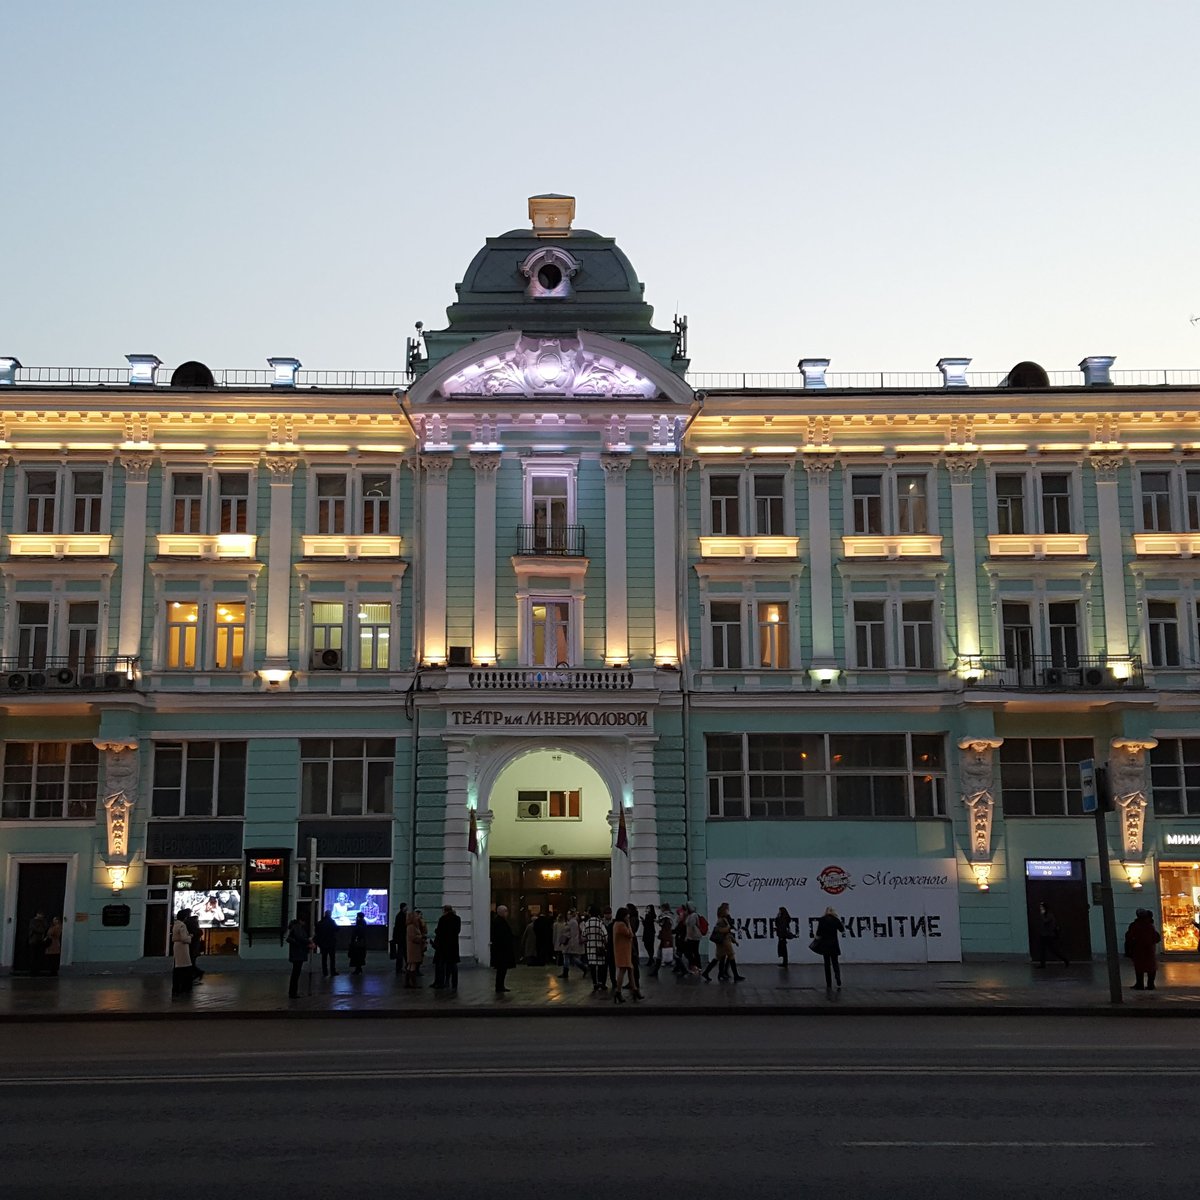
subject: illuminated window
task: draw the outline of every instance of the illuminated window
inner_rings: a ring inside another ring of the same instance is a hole
[[[524,819],[535,819],[578,820],[582,819],[581,806],[581,793],[580,789],[543,791],[522,789],[517,792],[518,815]]]
[[[357,610],[359,657],[358,668],[365,671],[388,670],[390,665],[390,635],[391,605],[387,603],[359,603]]]
[[[569,666],[573,663],[571,620],[571,606],[569,601],[534,600],[530,605],[531,621],[531,665],[548,667]]]
[[[174,670],[195,670],[198,662],[199,616],[199,603],[174,601],[168,604],[167,617],[166,668]]]
[[[155,742],[151,812],[153,817],[230,817],[243,815],[245,805],[247,743],[243,741],[191,741],[187,742]]]
[[[40,743],[9,741],[3,744],[3,768],[0,789],[0,818],[11,820],[41,819],[52,820],[95,820],[99,783],[99,753],[93,742]]]
[[[770,669],[786,669],[789,665],[789,642],[788,605],[781,602],[758,602],[757,609],[759,644],[759,666]]]
[[[214,637],[214,667],[218,670],[239,671],[243,669],[246,629],[246,604],[239,602],[217,602],[215,610]]]
[[[343,647],[345,619],[345,604],[341,602],[314,602],[311,607],[311,646],[314,651],[335,650],[340,651]]]

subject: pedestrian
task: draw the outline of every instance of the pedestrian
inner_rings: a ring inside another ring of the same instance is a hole
[[[296,917],[290,923],[287,930],[286,941],[288,948],[288,957],[291,969],[288,996],[293,999],[298,998],[298,986],[302,969],[315,945],[309,935],[307,927],[300,918]]]
[[[459,948],[459,938],[461,930],[461,919],[451,905],[445,905],[435,927],[434,940],[435,987],[440,986],[451,991],[457,991],[458,980]]]
[[[615,981],[615,965],[613,939],[614,914],[612,908],[606,906],[603,911],[601,919],[605,929],[606,941],[605,966],[605,978],[609,981]]]
[[[522,940],[522,958],[525,964],[529,966],[537,965],[538,958],[537,945],[537,931],[535,920],[531,917],[524,930]]]
[[[1155,928],[1151,911],[1140,907],[1125,934],[1125,954],[1131,958],[1136,980],[1131,990],[1155,990],[1157,963],[1156,948],[1162,937]]]
[[[42,972],[44,964],[48,926],[44,912],[38,909],[29,924],[27,940],[29,955],[29,968],[31,976],[39,976]]]
[[[406,963],[405,988],[419,987],[418,974],[423,961],[427,942],[427,926],[420,911],[415,909],[408,915],[406,931]]]
[[[495,990],[498,995],[510,991],[505,984],[507,972],[516,965],[516,950],[514,936],[507,920],[508,912],[507,906],[499,904],[492,915],[490,932],[491,960],[492,966],[496,973]]]
[[[1039,959],[1036,965],[1041,968],[1045,967],[1048,952],[1058,959],[1066,966],[1070,965],[1069,958],[1060,946],[1061,927],[1051,908],[1043,901],[1039,907],[1039,933],[1038,937]]]
[[[178,912],[172,927],[171,938],[173,963],[172,986],[172,995],[185,995],[190,993],[194,977],[189,946],[191,937],[187,924],[187,918],[190,914],[190,910],[182,907]]]
[[[366,941],[367,929],[365,914],[359,912],[351,929],[348,948],[348,962],[353,969],[352,974],[357,976],[362,974],[366,959],[367,947]]]
[[[553,933],[554,920],[550,911],[542,911],[533,921],[535,933],[535,965],[543,966],[552,962],[554,942]]]
[[[317,923],[315,933],[315,944],[321,955],[321,967],[322,977],[337,976],[339,972],[336,967],[337,928],[330,909],[326,909],[322,917]]]
[[[45,941],[45,951],[44,962],[47,972],[52,976],[58,975],[61,958],[63,927],[61,917],[55,916],[50,922]]]
[[[407,940],[407,904],[402,902],[399,906],[392,929],[390,945],[390,953],[395,963],[395,973],[398,978],[404,974]]]
[[[575,910],[568,914],[567,929],[567,947],[564,965],[564,971],[569,971],[569,966],[578,966],[583,977],[588,977],[590,972],[586,957],[582,928],[583,922],[582,915]]]
[[[681,906],[675,914],[673,932],[673,974],[680,976],[687,976],[688,970],[686,951],[686,920],[688,915],[686,906]]]
[[[671,962],[674,970],[674,937],[673,932],[674,918],[665,904],[657,919],[657,941],[651,974],[656,978],[665,960]]]
[[[780,965],[786,968],[789,964],[788,955],[788,941],[795,936],[791,929],[792,919],[786,907],[781,906],[774,921],[775,932],[777,940],[777,955],[780,959]]]
[[[593,984],[593,994],[607,990],[605,982],[607,943],[607,934],[597,906],[593,905],[589,909],[588,916],[583,925],[582,932],[586,959],[591,972]]]
[[[709,962],[703,973],[704,980],[709,982],[709,975],[715,962],[718,966],[718,981],[725,981],[732,976],[734,982],[743,982],[745,977],[738,973],[736,961],[736,946],[737,942],[733,919],[728,904],[724,902],[718,909],[717,917],[710,938],[715,947],[716,957]]]
[[[189,946],[189,952],[193,975],[193,984],[201,983],[205,972],[196,965],[203,946],[202,933],[198,915],[194,912],[189,912],[186,922],[191,939]]]
[[[565,959],[565,946],[567,919],[567,914],[560,912],[555,915],[553,929],[552,961],[566,970]]]
[[[648,905],[642,917],[642,945],[646,954],[648,966],[652,966],[656,956],[656,946],[658,934],[658,920],[656,911],[653,905]]]
[[[635,1001],[642,1000],[642,995],[637,985],[633,970],[633,959],[636,953],[636,938],[629,921],[630,911],[626,906],[618,909],[611,928],[614,966],[613,987],[613,1001],[618,1004],[623,1003],[622,988],[626,980],[631,997]]]
[[[687,903],[686,908],[684,949],[687,967],[691,974],[696,975],[700,974],[701,969],[700,950],[700,943],[705,931],[702,927],[701,918],[694,903]]]
[[[840,947],[839,934],[845,933],[845,926],[834,908],[830,905],[818,921],[813,946],[823,957],[826,985],[827,991],[832,991],[834,979],[839,990],[842,985],[840,966]]]

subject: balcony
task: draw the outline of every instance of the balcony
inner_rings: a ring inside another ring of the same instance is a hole
[[[81,557],[109,557],[111,545],[111,535],[87,533],[70,533],[58,534],[27,533],[8,535],[9,554],[13,557],[46,557],[55,559]]]
[[[1200,532],[1182,533],[1162,532],[1134,533],[1134,545],[1135,553],[1140,556],[1166,556],[1188,558],[1200,554]]]
[[[399,558],[401,551],[401,538],[384,535],[359,535],[325,534],[325,535],[302,535],[302,553],[305,558],[337,558],[350,560],[365,559],[388,559]]]
[[[257,540],[255,535],[236,533],[226,533],[211,535],[184,533],[157,534],[157,550],[159,557],[183,557],[214,561],[235,560],[254,560]]]
[[[799,541],[798,537],[776,536],[701,536],[700,541],[701,557],[708,559],[733,559],[747,561],[766,559],[797,559]]]
[[[942,537],[935,535],[905,534],[901,535],[856,535],[842,537],[843,555],[845,559],[882,558],[891,560],[916,557],[921,558],[940,557],[942,550]]]
[[[958,672],[969,687],[988,689],[1007,689],[1019,691],[1092,692],[1145,689],[1141,656],[1093,656],[1079,656],[1066,665],[1062,659],[1052,656],[1029,656],[1015,661],[1002,656],[971,656],[961,659]]]
[[[1022,557],[1038,559],[1063,556],[1086,556],[1088,549],[1088,536],[1084,534],[1059,534],[1024,535],[1018,534],[988,535],[988,548],[990,557]]]
[[[625,668],[579,669],[571,668],[473,668],[466,673],[468,687],[473,690],[503,691],[520,690],[591,691],[625,691],[634,688],[634,671]]]
[[[585,553],[585,527],[581,525],[552,525],[548,527],[537,525],[519,525],[517,529],[517,555],[528,557],[583,557]]]
[[[51,657],[0,658],[0,690],[9,693],[64,693],[129,691],[134,688],[138,676],[136,656],[111,656],[84,658],[61,656]]]

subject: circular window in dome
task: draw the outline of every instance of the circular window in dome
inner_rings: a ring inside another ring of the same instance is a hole
[[[551,291],[559,287],[563,278],[561,269],[553,263],[544,263],[537,272],[538,283],[546,290]]]

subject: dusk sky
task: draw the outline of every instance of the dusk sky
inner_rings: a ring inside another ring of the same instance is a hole
[[[694,370],[791,371],[801,356],[830,356],[833,371],[930,370],[942,355],[972,356],[976,370],[1002,370],[1027,357],[1060,370],[1091,354],[1116,354],[1116,367],[1200,367],[1200,223],[1195,56],[1200,40],[1200,6],[1106,0],[874,3],[575,3],[217,2],[201,5],[6,0],[0,110],[4,112],[0,351],[30,365],[123,366],[125,352],[157,353],[169,366],[196,357],[215,367],[263,367],[269,355],[295,355],[309,368],[399,369],[415,319],[440,328],[455,285],[485,237],[527,225],[526,197],[549,190],[577,196],[577,226],[616,237],[640,274],[660,328],[687,313]]]

